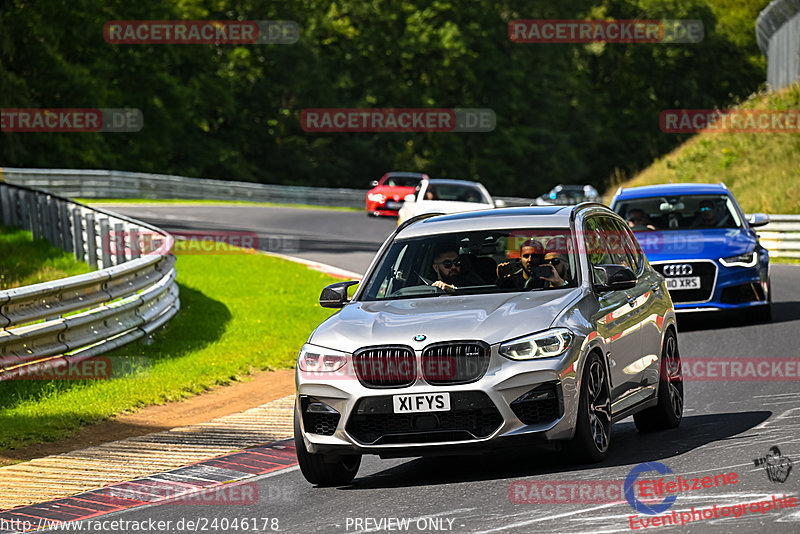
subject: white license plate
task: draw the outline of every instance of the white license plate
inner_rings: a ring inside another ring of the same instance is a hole
[[[402,202],[388,201],[385,205],[387,209],[392,209],[392,210],[396,209],[400,209],[402,206]]]
[[[393,403],[394,413],[408,413],[425,412],[450,411],[450,400],[449,393],[435,393],[432,394],[393,395]]]
[[[666,278],[667,290],[680,290],[699,289],[701,288],[700,277],[675,277],[675,278]]]

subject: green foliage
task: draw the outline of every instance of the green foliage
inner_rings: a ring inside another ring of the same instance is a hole
[[[535,196],[557,183],[607,183],[609,175],[629,175],[675,146],[679,139],[658,130],[658,114],[662,109],[723,107],[752,93],[764,79],[764,62],[755,44],[754,19],[767,0],[740,0],[509,0],[462,2],[442,0],[284,0],[141,0],[137,2],[89,0],[8,0],[0,13],[0,87],[5,107],[134,107],[143,110],[145,126],[139,133],[91,134],[5,133],[0,139],[0,165],[30,167],[108,168],[271,183],[362,188],[388,170],[420,170],[433,176],[481,179],[494,194]],[[498,124],[493,133],[306,133],[299,127],[302,109],[323,107],[483,107],[495,110]],[[106,20],[232,19],[295,20],[301,28],[301,39],[293,45],[108,45],[101,32]],[[508,40],[508,21],[533,18],[702,19],[706,36],[701,44],[518,44]]]
[[[671,182],[724,182],[733,192],[744,211],[749,213],[760,212],[779,214],[800,214],[800,137],[795,133],[712,133],[704,132],[692,137],[676,150],[654,163],[635,178],[621,185],[628,187]],[[796,84],[776,93],[755,96],[739,107],[746,109],[788,110],[800,108],[800,85]],[[613,195],[614,191],[609,189],[607,196]]]

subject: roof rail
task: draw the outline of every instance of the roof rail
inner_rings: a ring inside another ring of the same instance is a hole
[[[403,229],[404,229],[414,223],[424,219],[430,218],[435,216],[446,215],[445,213],[441,212],[435,212],[431,213],[427,213],[418,215],[411,218],[400,224],[393,234],[396,234]]]
[[[721,181],[720,183],[719,181],[719,185],[721,185],[724,189],[728,190],[728,189],[725,183]]]

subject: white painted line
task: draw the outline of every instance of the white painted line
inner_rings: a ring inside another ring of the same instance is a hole
[[[330,265],[301,258],[273,252],[257,250],[256,253],[279,258],[297,263],[302,264],[310,268],[324,273],[360,281],[362,279],[362,275],[357,273]]]

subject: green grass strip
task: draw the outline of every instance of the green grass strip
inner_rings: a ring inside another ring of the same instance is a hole
[[[17,380],[0,383],[0,450],[63,438],[75,433],[79,427],[148,405],[177,400],[241,379],[251,371],[294,367],[298,351],[313,329],[333,311],[319,307],[318,300],[321,289],[336,279],[298,264],[260,254],[235,255],[179,255],[177,265],[182,310],[150,339],[138,341],[107,354],[114,366],[129,362],[141,369],[124,377],[93,381],[43,380]]]

